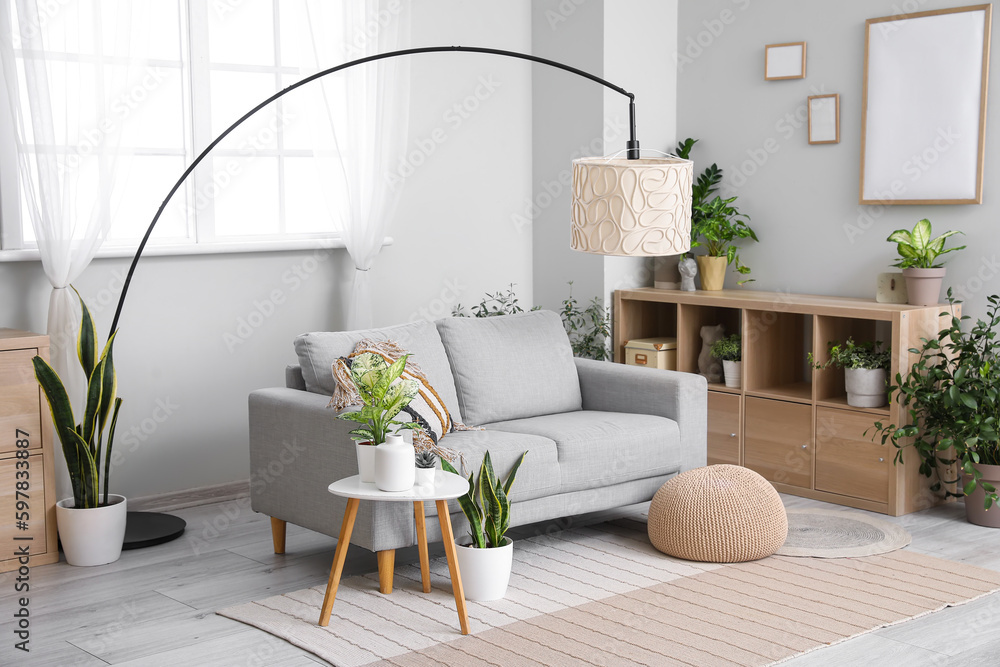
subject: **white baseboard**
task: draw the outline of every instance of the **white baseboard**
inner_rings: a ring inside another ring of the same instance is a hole
[[[249,496],[250,482],[246,479],[217,485],[128,499],[129,510],[140,511],[166,512],[196,506],[245,498]]]

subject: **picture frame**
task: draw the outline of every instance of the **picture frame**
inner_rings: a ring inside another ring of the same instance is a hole
[[[822,144],[835,144],[840,142],[840,105],[839,94],[812,95],[807,98],[808,118],[808,143],[813,145]]]
[[[772,81],[778,80],[803,79],[806,75],[806,41],[765,45],[765,80]]]
[[[980,204],[982,200],[991,16],[990,3],[870,19],[866,21],[859,186],[859,203],[864,205],[959,204]]]

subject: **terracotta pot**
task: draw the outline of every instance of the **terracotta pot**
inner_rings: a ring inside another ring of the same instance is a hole
[[[985,510],[985,492],[979,484],[973,493],[965,498],[965,504],[967,520],[971,523],[982,526],[994,528],[1000,528],[1000,506],[994,503],[989,510]],[[984,475],[980,481],[986,481],[1000,489],[1000,465],[977,464],[976,468]],[[963,485],[971,480],[971,476],[963,475]]]
[[[942,284],[946,272],[946,268],[936,268],[928,269],[911,268],[902,270],[905,277],[909,304],[921,306],[935,305],[939,303]]]
[[[845,369],[845,382],[848,406],[867,408],[875,408],[884,406],[887,402],[888,388],[886,381],[886,373],[884,369]]]
[[[741,361],[734,361],[724,360],[723,363],[725,383],[726,386],[732,388],[739,388],[741,385]]]
[[[702,290],[711,291],[723,290],[728,262],[726,257],[697,256],[696,259],[701,279],[701,286]]]

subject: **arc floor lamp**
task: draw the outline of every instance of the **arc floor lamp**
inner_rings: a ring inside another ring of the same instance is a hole
[[[520,59],[560,69],[596,82],[628,98],[630,135],[625,147],[626,159],[599,157],[580,158],[574,161],[571,248],[596,254],[626,256],[658,256],[682,254],[690,249],[692,162],[674,157],[642,158],[636,134],[634,94],[593,74],[559,62],[524,53],[483,47],[438,46],[399,50],[367,56],[314,73],[272,95],[249,110],[212,141],[188,166],[171,188],[155,214],[143,236],[126,275],[109,334],[115,332],[134,272],[153,230],[169,202],[193,171],[214,148],[239,126],[268,105],[296,89],[341,70],[389,58],[429,53],[450,52],[480,53]],[[181,519],[155,513],[137,513],[129,527],[144,535],[139,546],[161,543],[181,534],[185,526]]]

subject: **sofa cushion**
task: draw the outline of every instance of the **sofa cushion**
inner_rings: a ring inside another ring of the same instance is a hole
[[[472,425],[578,410],[582,408],[580,385],[569,340],[558,315],[550,311],[534,311],[514,315],[483,318],[450,318],[439,320],[437,324],[453,373],[462,415],[466,423]]]
[[[675,421],[663,417],[639,414],[593,411],[578,411],[487,424],[487,429],[534,435],[552,439],[556,444],[561,483],[560,492],[569,492],[605,486],[679,472],[681,461],[679,428]]]
[[[307,391],[332,396],[336,387],[332,369],[333,363],[340,358],[350,355],[361,340],[392,340],[412,354],[412,360],[417,363],[456,422],[463,421],[449,362],[436,327],[432,322],[420,321],[386,328],[345,332],[319,332],[302,334],[296,337],[294,345]]]

